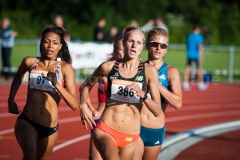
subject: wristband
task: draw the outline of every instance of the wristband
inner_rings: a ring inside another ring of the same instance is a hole
[[[143,98],[140,98],[141,103],[142,102],[146,100],[148,96],[147,97],[147,93],[146,92]]]

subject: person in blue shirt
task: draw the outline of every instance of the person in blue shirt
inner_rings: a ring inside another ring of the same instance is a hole
[[[17,32],[13,31],[11,27],[10,26],[10,20],[6,18],[5,18],[2,20],[0,32],[1,46],[1,58],[3,63],[2,66],[2,72],[5,79],[8,80],[9,76],[10,78],[11,70],[11,63],[10,58],[11,60],[11,54],[12,48],[14,45],[14,40],[17,35]]]
[[[200,27],[197,25],[195,25],[192,32],[188,34],[186,39],[187,53],[187,66],[185,70],[184,76],[183,89],[186,90],[190,90],[189,79],[191,74],[192,68],[192,66],[196,66],[197,77],[197,81],[199,90],[203,90],[207,89],[208,86],[207,85],[203,83],[203,79],[201,65],[204,61],[204,57],[203,42],[203,37],[200,33]]]
[[[152,28],[148,33],[146,47],[148,51],[148,60],[145,62],[154,66],[158,71],[158,90],[160,94],[161,100],[161,106],[160,106],[164,113],[165,113],[167,106],[170,105],[177,110],[182,107],[182,92],[180,75],[177,69],[173,66],[167,64],[163,59],[164,55],[166,54],[169,42],[169,37],[168,33],[165,29],[161,28]],[[137,147],[133,156],[133,160],[137,160],[141,159],[144,160],[156,160],[161,150],[162,145],[166,129],[165,123],[165,119],[159,116],[157,117],[153,115],[147,107],[143,107],[141,114],[141,123],[140,136]],[[148,93],[149,97],[152,96]]]

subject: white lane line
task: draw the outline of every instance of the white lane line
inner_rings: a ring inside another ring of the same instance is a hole
[[[8,117],[17,116],[16,114],[5,113],[1,113],[0,116],[0,118],[4,118]]]
[[[4,158],[9,159],[10,157],[10,155],[0,155],[0,159],[6,159]]]
[[[187,115],[175,117],[170,118],[166,118],[166,122],[172,122],[184,120],[195,119],[199,119],[211,117],[215,117],[235,115],[240,115],[240,111],[225,111],[223,112],[206,113],[200,114]]]
[[[21,93],[17,93],[16,97],[14,98],[17,99],[20,101],[24,101],[25,100],[26,102],[27,94],[23,92]],[[9,96],[9,94],[5,94],[0,96],[0,101],[6,101],[6,103]]]
[[[222,112],[208,113],[207,113],[191,115],[181,116],[169,118],[166,118],[166,122],[172,122],[184,120],[195,119],[199,119],[211,117],[218,117],[234,115],[240,115],[240,111],[230,111],[226,112]],[[59,121],[60,125],[62,123],[67,123],[79,121],[80,123],[80,117],[72,117],[70,118],[60,119]],[[6,130],[0,131],[0,135],[6,134],[10,133],[14,131],[13,127],[12,129],[8,129]]]
[[[8,107],[8,103],[6,102],[7,103],[4,102],[2,103],[0,103],[0,108],[7,108]],[[20,101],[22,102],[17,102],[17,105],[20,106],[24,106],[26,103],[26,101]]]
[[[218,109],[231,109],[238,108],[239,110],[239,106],[238,103],[232,103],[236,106],[227,106],[223,107],[222,104],[212,104],[211,107],[204,105],[205,106],[199,105],[194,105],[190,107],[186,107],[179,110],[177,111],[180,112],[188,111],[199,110],[203,111],[205,110],[216,109],[220,108]],[[69,111],[73,111],[67,106],[61,106],[63,107],[58,107],[58,111],[60,112]],[[0,113],[0,118],[10,117],[15,116],[14,114],[6,113]],[[171,108],[170,109],[166,111],[169,112],[176,112],[176,110]],[[230,104],[232,104],[231,102]],[[1,109],[1,105],[0,107]],[[7,107],[6,105],[5,107]]]
[[[12,129],[8,129],[0,131],[0,135],[2,135],[14,132],[14,128],[10,128]]]
[[[25,106],[26,102],[26,97],[24,100],[20,101],[16,101],[17,105],[20,106]],[[7,108],[8,107],[8,103],[6,102],[1,102],[0,104],[0,108]],[[62,103],[64,102],[60,102]],[[61,104],[61,105],[62,105],[63,104]],[[68,106],[68,108],[69,108],[69,107]]]
[[[170,138],[165,139],[162,146],[162,149],[164,149],[177,142],[187,138],[193,135],[197,135],[208,132],[221,129],[234,127],[239,126],[240,126],[240,120],[236,121],[230,122],[214,125],[208,126],[195,129],[194,129],[181,133],[175,135],[170,137]]]
[[[62,119],[59,120],[60,125],[62,123],[66,123],[78,121],[80,122],[80,116],[78,117],[74,117]]]
[[[69,145],[73,144],[80,141],[90,138],[90,134],[86,134],[88,135],[84,135],[80,137],[78,137],[74,139],[68,141],[56,146],[53,148],[53,152],[54,152]]]
[[[84,135],[80,137],[74,138],[76,139],[68,140],[68,141],[54,147],[53,152],[58,150],[67,146],[83,140],[90,138],[90,134],[86,134],[88,135]],[[64,123],[68,123],[78,121],[80,122],[80,117],[74,117],[70,118],[60,119],[59,122],[60,124]],[[6,130],[0,131],[0,135],[2,135],[14,132],[14,131],[13,127],[12,129],[8,129]]]
[[[219,112],[207,114],[206,113],[202,114],[186,116],[177,117],[171,118],[167,118],[166,122],[170,122],[182,120],[192,119],[201,118],[212,117],[223,116],[236,115],[240,114],[240,112],[232,111],[228,112],[222,112],[224,113]],[[79,141],[86,140],[84,139],[90,138],[90,134],[88,134],[77,138],[73,139],[61,144],[54,147],[53,151],[55,151],[64,147],[70,145]],[[80,121],[79,117],[73,117],[69,118],[61,119],[60,118],[59,123],[67,123],[71,122]],[[14,132],[14,130],[13,128],[11,129],[0,131],[0,135],[6,134]],[[188,135],[184,135],[184,133],[181,137],[180,135],[180,139],[183,138],[187,138],[185,137],[190,135],[186,134]],[[199,134],[199,131],[202,132],[200,131],[202,130],[198,130],[195,132]],[[179,139],[179,138],[177,139],[178,141]],[[240,121],[239,122],[240,124]],[[164,147],[164,144],[163,145]]]
[[[160,154],[159,155],[157,160],[161,159],[159,160],[166,159],[164,160],[170,159],[174,159],[176,156],[187,148],[192,146],[200,141],[204,140],[206,138],[210,138],[215,136],[221,134],[228,132],[235,131],[240,129],[240,121],[234,121],[232,122],[231,122],[220,124],[209,126],[204,127],[193,130],[195,129],[193,129],[186,132],[180,133],[165,140],[164,140],[162,149]]]
[[[13,114],[7,112],[5,113],[0,113],[0,118],[3,118],[15,116],[17,115]],[[69,107],[59,107],[58,110],[59,112],[72,111]],[[80,116],[79,115],[79,117],[80,117]]]
[[[72,117],[74,118],[70,118],[60,119],[59,122],[60,124],[64,123],[68,123],[78,121],[80,122],[80,117]],[[0,131],[0,135],[2,135],[14,132],[14,128],[10,128],[12,129],[8,129]]]
[[[239,108],[239,103],[229,103],[225,104],[219,103],[212,103],[214,104],[210,104],[206,105],[207,104],[201,105],[186,105],[182,107],[182,108],[177,111],[178,112],[183,112],[187,111],[200,110],[202,111],[203,109],[205,110],[220,109],[228,109]],[[176,112],[176,109],[172,108],[174,107],[169,106],[169,109],[168,107],[166,112]]]

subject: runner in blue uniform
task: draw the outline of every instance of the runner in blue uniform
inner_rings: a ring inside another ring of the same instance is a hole
[[[182,91],[181,86],[180,75],[178,71],[175,67],[171,66],[164,62],[163,58],[167,51],[168,46],[169,42],[169,36],[167,31],[162,28],[152,28],[148,34],[148,38],[146,43],[146,47],[148,51],[148,59],[146,62],[153,65],[157,68],[158,72],[158,79],[159,83],[158,87],[161,97],[161,107],[164,113],[168,105],[169,104],[177,110],[181,108],[182,104]],[[152,159],[151,160],[157,159],[159,152],[160,154],[162,144],[163,142],[166,128],[165,125],[165,120],[160,117],[155,117],[150,111],[147,107],[143,107],[141,114],[141,124],[140,139],[136,150],[133,159],[137,160],[141,159],[146,160]]]

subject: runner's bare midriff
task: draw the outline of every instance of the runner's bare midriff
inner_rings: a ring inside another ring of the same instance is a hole
[[[49,92],[42,91],[38,90],[29,90],[26,104],[23,110],[24,115],[28,117],[31,120],[41,125],[49,127],[54,127],[57,125],[58,121],[58,109],[57,107],[60,101],[61,100],[59,95],[57,94],[52,94]]]

